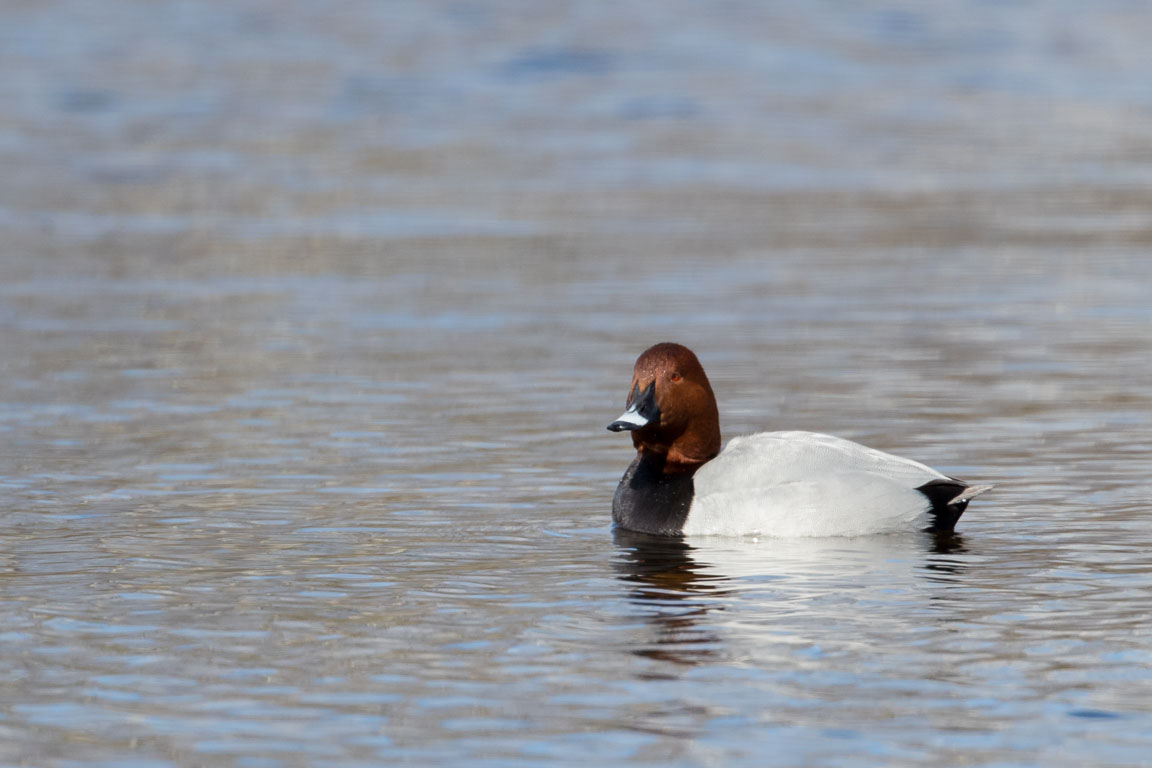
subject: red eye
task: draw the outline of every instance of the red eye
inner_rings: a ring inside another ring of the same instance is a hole
[[[670,377],[672,382],[677,382],[681,381],[682,376],[678,373],[672,373],[671,377]]]

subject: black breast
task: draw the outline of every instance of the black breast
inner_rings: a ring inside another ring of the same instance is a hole
[[[664,475],[665,457],[639,454],[624,475],[616,491],[613,502],[613,521],[619,526],[630,530],[659,535],[681,535],[694,496],[694,485],[691,473]]]

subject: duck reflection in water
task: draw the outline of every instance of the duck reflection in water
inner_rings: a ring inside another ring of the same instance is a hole
[[[970,566],[960,556],[967,554],[969,550],[965,543],[964,536],[954,532],[925,532],[928,538],[927,557],[924,566],[924,575],[928,581],[938,584],[953,586],[960,584],[960,578]],[[933,600],[944,600],[949,596],[944,592],[933,596]]]
[[[924,532],[907,536],[880,536],[853,538],[784,539],[716,548],[691,546],[683,537],[656,536],[615,528],[612,535],[619,550],[615,564],[619,579],[630,586],[629,598],[657,632],[632,652],[639,656],[686,666],[721,661],[727,656],[723,617],[716,615],[733,606],[733,596],[761,591],[769,578],[779,596],[781,616],[793,616],[797,597],[819,601],[845,588],[845,573],[853,573],[868,588],[883,586],[885,591],[901,590],[924,597],[925,592],[910,589],[916,583],[935,585],[927,594],[928,605],[943,608],[960,598],[953,588],[962,586],[967,568],[965,540],[959,534]]]
[[[654,643],[634,650],[635,655],[685,665],[698,664],[717,659],[720,653],[721,638],[706,622],[709,612],[724,610],[722,598],[732,594],[724,586],[730,579],[697,562],[692,555],[693,548],[680,537],[658,536],[616,528],[612,534],[620,552],[616,564],[620,579],[632,586],[629,599],[645,611],[648,619],[658,630]]]

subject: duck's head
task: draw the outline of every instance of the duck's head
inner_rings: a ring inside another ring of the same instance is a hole
[[[647,349],[636,361],[625,411],[617,420],[608,425],[609,431],[632,431],[633,442],[637,450],[665,456],[669,464],[695,467],[711,459],[719,452],[721,442],[717,403],[708,379],[695,354],[684,346],[673,343],[659,343]]]

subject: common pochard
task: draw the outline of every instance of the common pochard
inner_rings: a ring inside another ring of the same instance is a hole
[[[613,431],[631,431],[637,454],[617,488],[613,503],[613,520],[619,527],[652,534],[675,535],[855,536],[915,529],[951,531],[972,498],[992,488],[949,477],[923,464],[829,435],[799,431],[765,432],[732,439],[722,451],[716,398],[696,354],[680,344],[660,343],[646,350],[636,361],[625,412],[607,427]]]

